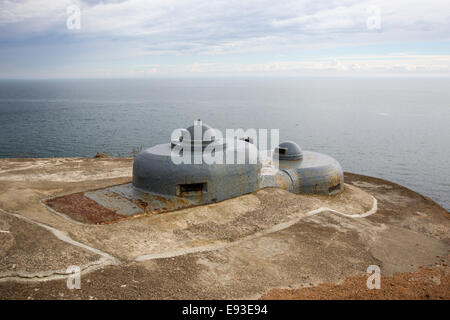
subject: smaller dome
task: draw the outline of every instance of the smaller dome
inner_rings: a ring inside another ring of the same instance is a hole
[[[302,160],[303,158],[303,153],[301,149],[298,144],[292,141],[287,141],[280,143],[278,147],[275,148],[275,154],[279,156],[279,160]]]

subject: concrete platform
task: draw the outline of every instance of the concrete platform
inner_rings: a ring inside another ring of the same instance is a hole
[[[450,227],[449,213],[427,198],[400,186],[383,180],[347,173],[344,193],[334,196],[296,195],[284,190],[268,188],[243,196],[213,204],[157,214],[138,215],[109,224],[97,225],[85,223],[50,209],[44,202],[52,198],[126,184],[131,181],[132,159],[105,159],[57,158],[53,159],[0,159],[0,298],[107,298],[186,299],[259,298],[274,289],[295,289],[323,284],[337,284],[349,278],[365,275],[368,265],[379,265],[384,276],[416,271],[422,266],[447,265],[450,245],[449,233]],[[82,269],[81,290],[69,290],[66,286],[66,267],[77,264]]]

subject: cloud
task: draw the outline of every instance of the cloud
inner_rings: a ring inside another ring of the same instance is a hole
[[[373,5],[373,1],[300,1],[296,0],[277,2],[265,0],[250,0],[246,1],[172,0],[77,1],[65,0],[54,1],[46,0],[7,1],[8,0],[1,3],[0,25],[5,25],[22,23],[23,30],[33,34],[35,30],[65,33],[65,24],[61,24],[61,19],[67,17],[65,9],[70,4],[77,4],[82,10],[82,28],[76,36],[112,36],[116,38],[141,38],[143,42],[155,44],[161,43],[167,44],[184,39],[196,44],[202,43],[205,50],[209,51],[208,45],[222,45],[236,41],[241,41],[241,49],[247,42],[250,46],[253,39],[268,37],[278,38],[278,41],[293,39],[315,40],[316,38],[337,40],[348,34],[371,34],[365,25],[368,18],[367,8]],[[382,31],[391,33],[395,39],[399,39],[399,33],[419,32],[444,34],[449,31],[450,5],[446,0],[431,0],[426,2],[417,0],[378,0],[375,5],[381,9]]]
[[[450,55],[432,55],[410,56],[397,56],[385,55],[387,56],[351,57],[328,58],[297,61],[276,61],[268,63],[241,64],[213,63],[194,63],[183,67],[175,66],[169,67],[162,71],[170,74],[180,72],[178,73],[206,74],[210,73],[221,74],[249,74],[251,75],[269,73],[283,75],[311,75],[320,73],[341,72],[348,74],[370,74],[408,72],[432,72],[437,73],[450,72]]]
[[[316,68],[333,72],[366,72],[379,68],[395,71],[418,72],[448,69],[448,60],[429,61],[429,56],[410,60],[407,55],[373,60],[355,60],[354,47],[373,46],[381,50],[389,45],[399,46],[413,42],[450,41],[450,3],[446,0],[361,0],[297,0],[275,1],[271,0],[223,1],[197,0],[114,0],[110,1],[78,0],[27,0],[19,1],[5,0],[0,3],[0,57],[5,61],[1,66],[13,72],[11,60],[20,68],[20,60],[36,64],[51,59],[53,64],[49,67],[58,68],[57,63],[75,63],[86,66],[93,61],[104,64],[102,68],[120,62],[124,69],[145,63],[159,64],[154,74],[177,69],[198,73],[204,70],[218,70],[226,73],[226,65],[242,72],[286,72],[292,70]],[[66,29],[67,7],[73,3],[81,8],[81,30],[70,30]],[[380,29],[369,29],[366,22],[374,12],[366,10],[372,6],[379,8]],[[329,53],[337,49],[348,54],[341,59]],[[321,53],[319,58],[308,57],[308,52]],[[283,56],[283,61],[274,61],[274,56]],[[299,60],[309,59],[307,63]]]
[[[425,75],[429,74],[436,75],[450,75],[450,55],[391,56],[391,55],[383,56],[356,56],[334,57],[287,61],[274,61],[262,63],[199,62],[179,64],[139,64],[131,63],[123,65],[114,65],[107,67],[84,68],[65,65],[54,68],[51,72],[46,72],[45,76],[51,78],[67,78],[71,77],[94,78],[111,78],[124,77],[137,78],[173,76],[208,76],[212,74],[222,76],[240,76],[244,75],[251,76],[267,75],[276,76],[305,76],[328,75],[379,75],[394,74]],[[32,77],[31,73],[22,73],[21,77]]]

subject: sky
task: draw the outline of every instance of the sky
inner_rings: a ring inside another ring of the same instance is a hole
[[[450,75],[450,0],[372,0],[368,1],[340,0],[238,0],[215,1],[211,0],[119,0],[102,1],[89,0],[0,0],[0,79],[125,78],[215,76],[300,76],[323,75],[424,75]]]

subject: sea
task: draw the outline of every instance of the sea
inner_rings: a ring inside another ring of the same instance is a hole
[[[280,141],[293,140],[303,149],[326,153],[337,159],[346,171],[382,178],[398,183],[430,197],[446,209],[450,210],[450,77],[341,77],[269,78],[253,78],[184,78],[52,80],[0,80],[0,157],[91,157],[100,152],[113,156],[132,156],[141,150],[156,144],[169,142],[173,129],[188,127],[197,119],[223,131],[236,128],[279,130]]]

